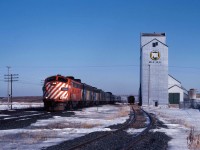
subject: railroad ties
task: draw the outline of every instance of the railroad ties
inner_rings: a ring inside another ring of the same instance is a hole
[[[128,143],[125,148],[122,149],[127,150],[136,149],[136,145],[140,143],[138,142],[148,142],[148,140],[149,140],[147,135],[149,131],[153,126],[155,122],[155,119],[148,113],[142,109],[140,108],[136,109],[135,110],[135,120],[131,127],[135,129],[138,129],[143,128],[144,130],[137,134],[135,136],[131,141],[131,142]]]

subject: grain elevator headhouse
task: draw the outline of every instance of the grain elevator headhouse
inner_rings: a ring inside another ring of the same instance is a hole
[[[142,33],[140,39],[141,37],[140,54],[140,88],[139,93],[140,101],[142,105],[164,105],[168,104],[168,47],[166,44],[166,37],[165,33]]]

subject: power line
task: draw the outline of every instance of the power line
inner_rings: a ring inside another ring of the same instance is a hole
[[[21,84],[33,85],[37,85],[40,86],[41,84],[30,82],[24,82],[20,80],[18,83]]]
[[[71,68],[108,68],[123,67],[140,67],[140,65],[136,64],[138,65],[128,64],[119,64],[115,65],[80,65],[64,66],[15,66],[11,68],[29,68],[27,69],[31,68],[30,69],[34,68],[39,69],[37,68],[45,69],[45,68],[49,69],[56,68],[54,69]],[[200,70],[200,67],[190,66],[180,66],[170,65],[167,67],[172,68],[176,68],[191,69],[196,69]]]
[[[48,69],[55,68],[99,68],[103,67],[101,68],[107,67],[105,68],[110,67],[131,67],[136,66],[136,67],[140,65],[128,65],[130,64],[126,65],[127,64],[123,65],[119,64],[120,65],[73,65],[69,66],[71,65],[67,66],[16,66],[13,68],[43,68],[41,69],[46,68],[50,68]]]

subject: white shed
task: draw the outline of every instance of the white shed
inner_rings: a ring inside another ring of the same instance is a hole
[[[184,99],[187,99],[188,97],[188,91],[180,84],[182,83],[173,77],[174,76],[168,75],[168,86],[169,100],[169,104],[178,104],[183,103]]]

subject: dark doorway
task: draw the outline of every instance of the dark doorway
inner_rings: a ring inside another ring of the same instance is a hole
[[[180,100],[180,93],[169,93],[169,104],[179,104]]]

